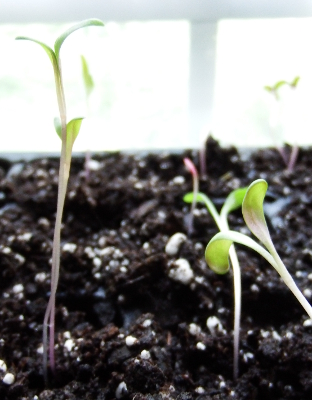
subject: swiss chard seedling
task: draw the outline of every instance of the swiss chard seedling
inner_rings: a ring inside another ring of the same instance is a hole
[[[212,269],[219,273],[226,273],[229,268],[228,256],[233,242],[242,244],[256,251],[270,263],[277,271],[285,283],[295,296],[309,316],[312,320],[312,307],[297,286],[278,254],[271,239],[264,215],[263,208],[263,203],[268,185],[266,181],[260,179],[253,182],[248,188],[242,204],[242,213],[247,226],[263,245],[263,247],[250,237],[238,232],[232,231],[226,231],[218,233],[211,239],[206,248],[205,257],[208,264]]]
[[[265,90],[273,95],[277,102],[277,107],[280,100],[280,89],[285,86],[294,89],[297,87],[300,77],[296,76],[292,81],[288,82],[284,80],[278,81],[274,85],[270,86],[264,86]],[[290,155],[288,156],[284,148],[280,146],[277,146],[277,149],[281,156],[287,168],[287,170],[292,171],[296,163],[298,155],[299,149],[298,145],[293,145],[291,151]]]
[[[43,323],[43,365],[45,381],[47,381],[48,343],[48,325],[50,329],[49,338],[49,353],[51,370],[55,372],[55,358],[54,354],[55,332],[55,304],[56,292],[59,278],[60,258],[60,242],[61,224],[67,186],[69,176],[73,144],[79,132],[82,121],[82,118],[75,118],[67,123],[66,112],[66,106],[60,58],[60,50],[64,41],[70,34],[79,29],[90,26],[104,26],[103,22],[97,19],[88,19],[72,26],[56,39],[54,46],[54,50],[44,43],[28,37],[20,36],[15,39],[20,40],[28,40],[39,44],[45,51],[49,57],[53,67],[58,105],[60,118],[55,118],[55,129],[62,141],[61,150],[59,173],[58,193],[56,218],[53,241],[53,245],[51,275],[51,292]]]
[[[198,202],[204,203],[215,222],[220,232],[225,232],[229,231],[228,218],[229,213],[241,207],[243,199],[247,189],[245,188],[241,188],[233,191],[229,194],[224,203],[219,214],[212,201],[204,194],[200,192],[196,194],[195,192],[186,194],[183,198],[185,202],[193,204],[194,199]],[[236,252],[233,245],[229,250],[229,254],[233,270],[234,290],[234,352],[233,375],[235,380],[238,376],[239,372],[239,348],[240,326],[241,304],[241,275],[240,268]],[[212,269],[217,273],[221,272],[216,268]],[[221,273],[225,273],[222,270]]]

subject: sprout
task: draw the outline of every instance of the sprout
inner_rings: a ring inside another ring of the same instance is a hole
[[[199,188],[199,184],[198,173],[196,168],[193,162],[188,158],[184,158],[183,161],[186,167],[190,172],[192,176],[193,182],[193,196],[189,218],[187,222],[187,226],[188,234],[192,234],[193,230],[193,224],[194,212],[196,205],[196,200]]]
[[[293,145],[289,157],[286,153],[284,148],[280,146],[277,146],[277,149],[281,156],[286,166],[288,171],[292,171],[293,170],[296,163],[299,151],[299,147],[297,145]],[[285,85],[293,89],[297,87],[300,77],[296,76],[292,81],[288,82],[284,80],[279,81],[274,84],[275,85],[269,86],[264,86],[264,89],[273,95],[276,100],[279,101],[280,97],[279,92],[281,87],[285,86]]]
[[[234,379],[237,379],[239,372],[239,367],[238,363],[239,355],[240,320],[241,312],[241,275],[240,268],[236,252],[233,245],[229,250],[230,258],[233,270],[234,292],[234,350],[233,375]],[[240,188],[231,192],[226,199],[219,214],[209,197],[202,193],[197,194],[196,200],[205,204],[207,208],[214,220],[220,231],[221,232],[229,232],[229,227],[227,219],[229,213],[237,209],[241,206],[247,189],[245,188]],[[193,203],[194,199],[194,193],[188,193],[183,198],[184,201],[188,203]],[[216,273],[224,273],[228,271],[230,265],[227,265],[227,270],[212,268]]]
[[[238,232],[233,231],[221,232],[217,234],[211,239],[206,248],[205,257],[208,265],[214,270],[219,273],[225,273],[229,270],[228,254],[234,241],[235,242],[244,245],[256,251],[270,263],[276,270],[312,320],[312,307],[297,286],[278,254],[271,239],[264,215],[263,210],[263,203],[268,185],[266,181],[260,179],[253,182],[248,188],[242,204],[242,210],[244,219],[249,229],[259,240],[265,247],[265,248],[260,245],[251,238]]]
[[[61,224],[65,198],[70,169],[72,150],[73,145],[81,126],[82,118],[75,118],[67,123],[66,116],[66,107],[60,59],[60,49],[65,39],[73,32],[81,28],[91,26],[103,26],[103,22],[97,19],[88,19],[77,24],[71,27],[56,39],[54,46],[54,50],[45,44],[37,40],[22,36],[15,38],[18,40],[28,40],[39,44],[46,52],[49,57],[53,67],[57,99],[58,103],[60,118],[56,118],[54,121],[56,131],[62,142],[59,173],[58,195],[57,202],[57,210],[53,241],[53,245],[51,275],[51,292],[47,308],[45,313],[43,327],[43,365],[45,382],[47,382],[48,340],[48,324],[50,328],[49,339],[49,347],[50,365],[53,372],[55,371],[55,367],[54,344],[55,340],[54,336],[55,322],[55,300],[57,287],[59,278],[60,258],[60,240]]]

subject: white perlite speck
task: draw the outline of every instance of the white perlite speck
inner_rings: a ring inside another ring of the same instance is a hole
[[[194,323],[190,323],[189,326],[189,333],[194,336],[195,336],[201,333],[201,327]]]
[[[67,339],[64,344],[64,348],[66,348],[68,352],[71,352],[73,348],[75,345],[74,341],[71,339]]]
[[[184,284],[189,284],[193,278],[194,276],[193,270],[191,268],[189,262],[185,259],[179,258],[181,259],[176,260],[172,265],[173,265],[169,272],[169,277],[174,280],[180,282]]]
[[[150,326],[151,326],[152,322],[152,320],[150,319],[146,319],[142,324],[142,326],[146,328]]]
[[[136,344],[137,342],[138,344],[138,339],[133,336],[130,335],[126,337],[125,341],[127,346],[131,347],[132,346]]]
[[[215,316],[212,316],[207,319],[207,323],[206,324],[209,330],[212,335],[216,335],[216,333],[225,333],[225,332],[222,325],[220,320]]]
[[[187,238],[185,234],[178,232],[169,238],[169,239],[166,245],[165,250],[166,254],[170,256],[175,256],[178,252],[183,242],[184,243],[185,242]]]
[[[15,376],[11,373],[6,373],[3,379],[2,380],[3,383],[7,385],[11,385],[13,384],[15,380]]]
[[[36,274],[34,280],[36,281],[34,282],[41,283],[45,282],[46,278],[47,280],[47,274],[45,272],[41,272]]]
[[[115,395],[117,399],[118,399],[122,398],[126,393],[127,395],[127,386],[125,382],[123,381],[124,382],[120,382],[115,392]]]
[[[63,252],[65,252],[74,253],[77,248],[77,245],[74,243],[67,243],[63,245]]]
[[[150,352],[146,350],[142,350],[140,356],[141,354],[141,358],[145,360],[147,360],[151,358]]]
[[[196,344],[196,348],[199,350],[204,351],[206,349],[206,345],[204,344],[205,343],[199,342]]]
[[[7,371],[7,367],[5,362],[2,360],[0,360],[0,371],[4,373]]]
[[[303,322],[303,326],[306,327],[311,327],[312,325],[312,319],[307,319]]]
[[[22,284],[18,284],[14,286],[13,286],[12,290],[14,294],[18,294],[24,291],[24,286]]]

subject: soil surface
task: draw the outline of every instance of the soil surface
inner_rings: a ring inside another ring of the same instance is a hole
[[[57,295],[56,324],[56,375],[50,374],[49,387],[44,385],[42,362],[42,324],[50,289],[52,243],[56,206],[59,160],[50,158],[15,162],[0,159],[0,399],[38,399],[42,400],[85,399],[95,400],[124,399],[148,400],[235,399],[312,399],[312,322],[274,269],[254,252],[237,246],[242,273],[242,306],[239,379],[233,381],[233,281],[231,273],[221,276],[209,270],[204,259],[205,246],[218,229],[203,205],[197,204],[192,234],[187,233],[190,206],[183,202],[183,195],[192,190],[192,178],[183,163],[183,157],[189,157],[198,165],[198,154],[188,150],[182,154],[163,153],[134,155],[118,153],[93,156],[86,168],[84,159],[74,158],[72,165],[63,219],[60,278]],[[300,149],[299,158],[293,172],[286,171],[279,153],[272,149],[258,151],[242,158],[235,148],[223,149],[211,138],[207,144],[207,176],[200,180],[200,190],[208,195],[219,209],[227,195],[235,188],[246,186],[259,177],[267,179],[269,187],[265,201],[266,218],[276,248],[300,288],[308,299],[312,299],[312,149]],[[249,234],[239,210],[230,215],[229,222],[232,229]],[[185,234],[177,247],[165,247],[175,233]],[[219,321],[214,329],[211,321]]]

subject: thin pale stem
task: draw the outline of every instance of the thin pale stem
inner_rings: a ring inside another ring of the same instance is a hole
[[[241,299],[242,295],[241,282],[241,272],[239,263],[236,251],[234,245],[232,245],[229,250],[229,255],[232,267],[233,273],[234,299],[234,330],[233,361],[233,377],[235,381],[239,375],[239,351],[240,333],[241,311]],[[220,221],[221,227],[220,231],[224,232],[229,231],[229,226],[227,220],[227,215],[226,208],[223,208],[220,215]]]
[[[273,257],[276,264],[275,266],[273,265],[279,274],[282,278],[284,282],[292,292],[302,306],[309,316],[310,319],[312,319],[312,307],[305,297],[304,296],[298,287],[284,264],[280,258],[273,245],[272,244],[273,248],[268,248],[268,249]]]
[[[55,372],[55,358],[54,354],[55,336],[55,304],[56,292],[59,278],[60,258],[60,245],[61,225],[67,185],[70,167],[70,160],[67,159],[66,114],[66,106],[61,72],[60,63],[54,62],[53,64],[55,81],[57,97],[60,115],[62,132],[62,142],[60,162],[59,172],[58,191],[56,218],[53,241],[51,276],[51,292],[44,318],[43,331],[43,364],[45,381],[47,382],[47,371],[48,335],[48,324],[50,328],[49,337],[49,346],[50,366],[53,373]]]
[[[299,147],[297,145],[293,145],[295,146],[292,146],[291,152],[287,166],[287,170],[289,171],[293,171],[294,168],[297,161],[299,151]]]

